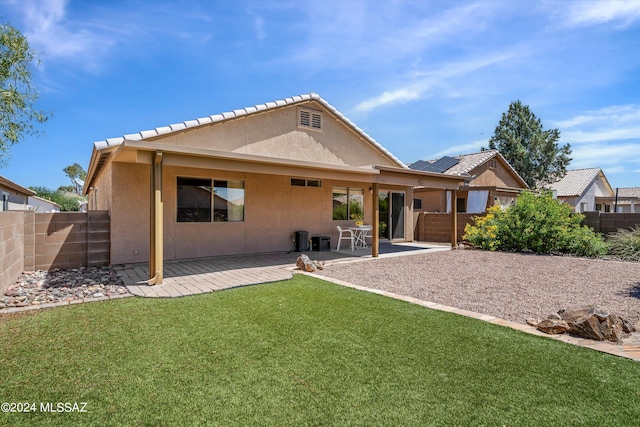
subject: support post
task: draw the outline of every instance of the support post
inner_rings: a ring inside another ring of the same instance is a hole
[[[457,190],[451,190],[451,235],[450,239],[452,248],[457,248]]]
[[[378,194],[379,188],[378,183],[373,183],[372,188],[373,193],[372,196],[372,211],[373,215],[372,234],[372,257],[379,257],[379,201]]]
[[[149,272],[150,278],[147,282],[149,285],[162,284],[163,278],[163,212],[162,189],[162,151],[154,153],[151,165],[150,188],[150,245]]]

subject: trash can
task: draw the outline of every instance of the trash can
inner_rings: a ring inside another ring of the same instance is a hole
[[[314,236],[311,238],[312,244],[312,250],[315,251],[330,251],[330,237],[328,236]]]
[[[296,231],[295,234],[295,251],[300,252],[308,251],[309,250],[308,235],[308,231]]]

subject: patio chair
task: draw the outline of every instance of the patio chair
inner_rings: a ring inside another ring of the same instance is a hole
[[[341,241],[344,239],[348,239],[350,243],[350,247],[353,252],[354,248],[354,235],[352,230],[347,229],[343,229],[339,226],[337,226],[337,229],[339,233],[339,237],[336,250],[339,251],[340,249]]]

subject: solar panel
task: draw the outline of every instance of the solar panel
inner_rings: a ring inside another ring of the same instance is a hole
[[[460,160],[452,157],[447,156],[443,156],[443,157],[437,160],[429,166],[436,172],[441,173],[449,169],[454,166],[460,162]]]
[[[428,162],[421,160],[417,161],[409,166],[412,169],[421,171],[430,172],[442,173],[460,162],[460,160],[452,157],[447,156],[443,156],[443,157],[433,162]]]

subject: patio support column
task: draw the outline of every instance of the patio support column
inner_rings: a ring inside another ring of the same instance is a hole
[[[378,183],[373,183],[372,188],[372,211],[373,215],[372,234],[372,257],[379,257],[379,205],[378,192],[379,190]]]
[[[451,235],[450,235],[451,245],[452,249],[457,247],[457,190],[451,190]]]
[[[162,160],[163,156],[162,152],[155,152],[151,163],[150,190],[150,235],[149,272],[150,278],[147,282],[149,285],[162,284],[163,278],[163,212],[162,189],[162,170],[163,164]]]

